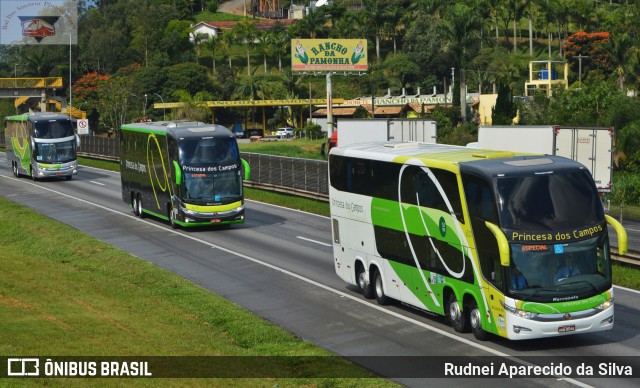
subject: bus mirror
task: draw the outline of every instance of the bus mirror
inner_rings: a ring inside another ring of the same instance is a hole
[[[76,144],[76,148],[80,148],[81,143],[80,138],[78,134],[75,134]]]
[[[30,139],[30,145],[31,149],[30,152],[34,152],[36,148],[36,144],[34,139],[32,136]]]
[[[484,221],[487,227],[495,236],[498,247],[501,265],[506,267],[510,267],[510,259],[509,244],[507,239],[505,235],[500,228],[496,225],[487,221]]]
[[[617,234],[618,246],[618,254],[623,255],[627,254],[628,250],[628,237],[626,231],[622,225],[614,218],[610,216],[605,214],[606,222],[611,225],[615,230]]]
[[[175,174],[175,182],[177,186],[181,185],[182,179],[182,172],[180,166],[177,161],[174,160],[173,163]]]
[[[244,168],[244,180],[249,180],[250,178],[250,167],[247,161],[243,159],[241,159],[242,164]]]

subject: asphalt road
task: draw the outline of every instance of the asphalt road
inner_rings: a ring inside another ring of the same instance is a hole
[[[178,274],[282,327],[303,339],[343,356],[381,356],[357,361],[377,371],[401,366],[407,359],[400,356],[512,356],[517,361],[536,356],[533,361],[543,365],[550,360],[557,362],[565,358],[599,356],[604,362],[619,356],[636,363],[640,350],[640,293],[616,287],[616,324],[614,330],[586,336],[579,335],[544,340],[517,342],[496,338],[483,342],[476,341],[471,334],[457,334],[441,317],[433,317],[397,304],[383,307],[362,298],[355,289],[346,285],[335,275],[332,260],[329,219],[280,207],[249,201],[246,209],[247,223],[226,229],[209,229],[193,231],[174,231],[164,222],[154,219],[137,219],[121,199],[119,173],[82,167],[79,175],[70,181],[54,180],[39,182],[13,177],[4,156],[0,152],[0,195],[74,227],[95,237]],[[502,379],[481,379],[482,384],[503,384],[515,382],[520,386],[638,386],[639,379],[571,378],[536,378],[509,380]],[[444,383],[442,379],[414,379],[403,374],[393,379],[408,386],[424,386]],[[478,387],[479,379],[454,378],[445,380],[448,386]]]

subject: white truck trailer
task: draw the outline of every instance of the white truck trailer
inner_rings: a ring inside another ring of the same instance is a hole
[[[579,162],[586,166],[591,173],[598,189],[602,193],[610,192],[612,188],[614,127],[572,127],[551,125],[543,126],[480,126],[478,132],[477,148],[533,153],[539,153],[562,156]]]
[[[381,119],[340,119],[337,124],[337,136],[338,146],[345,146],[353,144],[376,141],[411,142],[436,143],[437,137],[437,129],[436,122],[431,119],[413,118]]]

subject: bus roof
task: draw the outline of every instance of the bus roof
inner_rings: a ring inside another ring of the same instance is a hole
[[[344,147],[333,148],[331,154],[365,158],[375,160],[403,162],[413,158],[433,160],[455,163],[501,157],[511,157],[517,155],[526,155],[521,153],[479,149],[453,145],[412,142],[406,143],[394,142],[372,142],[351,145]]]
[[[35,122],[41,120],[58,120],[69,119],[69,116],[61,113],[55,112],[32,112],[30,113],[26,113],[18,115],[8,116],[7,115],[6,120],[11,121],[31,121]]]
[[[125,124],[120,128],[124,130],[148,133],[153,133],[161,135],[170,134],[177,138],[202,138],[203,136],[222,137],[232,137],[234,136],[226,127],[215,124],[209,124],[201,122],[187,121],[160,121],[156,122],[136,123]]]
[[[586,169],[583,165],[573,160],[557,156],[521,153],[473,148],[451,145],[413,142],[409,143],[373,142],[334,148],[330,151],[332,155],[341,155],[351,157],[402,163],[410,162],[411,158],[428,162],[447,163],[459,165],[461,171],[468,172],[487,177],[497,176],[501,174],[531,174],[535,172]]]

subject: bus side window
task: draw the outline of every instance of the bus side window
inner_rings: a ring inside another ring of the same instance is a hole
[[[493,199],[494,197],[489,182],[479,177],[469,174],[462,174],[463,187],[477,251],[483,276],[500,290],[504,290],[504,272],[499,259],[499,252],[497,242],[495,237],[487,227],[485,221],[496,223],[498,222],[496,207]]]
[[[402,181],[402,200],[404,202],[440,210],[446,213],[454,213],[459,222],[464,222],[462,211],[457,179],[455,174],[446,170],[430,169],[442,189],[442,193],[427,172],[418,167],[410,166],[405,170],[405,174],[411,174],[404,177]],[[451,206],[451,210],[445,200],[445,196]]]

